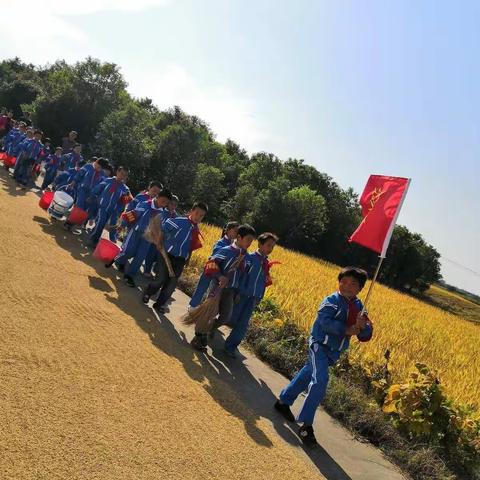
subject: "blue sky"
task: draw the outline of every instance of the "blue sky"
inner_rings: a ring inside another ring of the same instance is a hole
[[[74,62],[88,55],[120,64],[132,94],[151,97],[162,109],[176,104],[208,121],[220,140],[231,137],[251,152],[267,150],[282,158],[299,157],[332,176],[343,187],[352,186],[360,193],[370,173],[412,177],[412,183],[399,222],[420,233],[442,253],[442,273],[447,281],[480,294],[480,198],[478,193],[480,141],[480,62],[478,57],[480,10],[479,2],[405,1],[327,1],[129,0],[85,0],[78,4],[56,0],[22,1],[24,29],[20,35],[17,23],[4,22],[0,34],[0,59],[17,55],[27,61],[43,64],[61,58]],[[4,18],[19,18],[17,2],[0,2]]]

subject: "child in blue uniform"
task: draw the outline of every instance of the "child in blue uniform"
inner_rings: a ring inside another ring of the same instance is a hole
[[[54,181],[61,163],[62,151],[63,151],[62,147],[56,147],[54,154],[49,155],[46,159],[44,167],[45,167],[45,172],[44,179],[41,186],[41,189],[44,190],[50,186]]]
[[[206,276],[211,282],[210,295],[215,295],[219,288],[222,289],[219,304],[219,314],[211,334],[212,337],[216,329],[221,325],[229,323],[233,310],[234,303],[238,294],[245,268],[245,257],[250,246],[256,235],[254,228],[247,224],[238,227],[236,240],[229,246],[223,247],[210,257],[205,266],[204,272]],[[191,344],[195,348],[201,350],[206,348],[208,340],[208,335],[204,332],[197,332]]]
[[[279,238],[272,233],[267,232],[261,234],[258,238],[258,251],[247,254],[245,271],[241,281],[240,290],[240,298],[234,307],[230,323],[233,327],[231,332],[225,341],[224,350],[230,357],[234,358],[238,347],[245,336],[255,306],[260,302],[264,295],[267,286],[270,286],[272,282],[269,271],[271,266],[268,257],[272,252]]]
[[[290,407],[298,396],[308,388],[308,392],[298,417],[297,421],[303,423],[299,430],[299,436],[304,444],[312,446],[317,445],[312,426],[316,410],[324,398],[329,378],[328,370],[330,366],[334,365],[342,352],[348,349],[351,337],[355,335],[362,342],[368,341],[372,338],[373,327],[366,314],[362,315],[363,303],[356,297],[367,281],[367,272],[355,267],[345,267],[338,275],[338,291],[326,297],[321,304],[309,338],[309,358],[304,366],[281,393],[279,399],[275,404],[275,408],[289,421],[296,421],[290,409]]]
[[[96,186],[93,190],[93,194],[98,196],[98,212],[96,217],[95,226],[90,235],[90,242],[92,247],[95,247],[98,242],[107,223],[109,223],[109,236],[111,241],[115,241],[116,233],[114,230],[114,225],[119,216],[131,198],[130,189],[124,184],[128,177],[128,170],[124,167],[118,167],[116,173],[115,177],[108,178]]]
[[[41,140],[43,133],[40,129],[33,132],[33,137],[29,137],[20,143],[15,151],[17,158],[14,170],[14,177],[18,183],[25,187],[32,182],[31,172],[32,168],[39,156],[42,148]]]
[[[86,211],[88,206],[88,201],[92,195],[93,189],[105,179],[103,169],[107,167],[108,161],[103,158],[98,158],[92,163],[85,164],[76,174],[73,180],[68,187],[76,189],[76,206]]]
[[[233,241],[237,238],[239,225],[239,222],[231,221],[227,223],[222,232],[222,236],[214,245],[211,256],[223,247],[231,245]],[[202,301],[210,285],[211,279],[206,276],[204,271],[202,272],[194,293],[189,303],[189,307],[193,308],[199,305]]]
[[[140,203],[134,210],[127,213],[127,220],[131,225],[129,232],[122,246],[122,250],[113,261],[119,270],[124,272],[124,278],[128,286],[135,287],[134,277],[145,260],[151,249],[156,249],[156,246],[146,240],[143,236],[151,220],[157,215],[161,215],[162,210],[169,202],[171,195],[168,190],[161,190],[155,198]],[[113,262],[105,266],[109,268]],[[132,259],[131,263],[127,264],[129,259]]]
[[[80,144],[76,144],[71,152],[64,155],[62,159],[63,163],[63,168],[66,170],[77,167],[79,164],[84,165],[84,160],[81,154],[82,147]]]
[[[168,218],[163,224],[164,246],[171,264],[174,274],[173,278],[170,277],[164,258],[160,255],[155,265],[156,279],[147,286],[144,292],[143,299],[144,303],[148,303],[150,297],[154,295],[160,290],[160,292],[154,307],[158,312],[163,312],[165,304],[169,299],[175,289],[178,279],[183,271],[186,261],[194,250],[201,248],[200,233],[198,225],[200,224],[208,211],[208,207],[205,203],[199,202],[193,205],[188,217]]]

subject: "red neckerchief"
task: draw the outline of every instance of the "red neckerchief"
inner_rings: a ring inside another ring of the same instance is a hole
[[[349,299],[341,294],[341,293],[338,294],[347,302],[348,308],[347,323],[347,327],[349,327],[355,325],[357,320],[357,316],[360,311],[355,303],[355,302],[357,298],[355,297],[351,299]]]
[[[202,248],[203,245],[201,241],[202,236],[199,229],[198,224],[192,221],[191,217],[189,215],[188,219],[192,225],[193,227],[192,233],[191,248],[191,252],[192,252],[200,248]]]
[[[115,193],[118,187],[119,181],[115,179],[112,183],[108,192],[112,194]]]

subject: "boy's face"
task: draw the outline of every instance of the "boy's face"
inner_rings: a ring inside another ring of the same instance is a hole
[[[170,212],[175,212],[178,205],[178,203],[174,200],[170,200],[168,204],[168,208]]]
[[[126,182],[127,178],[128,178],[128,174],[126,170],[120,170],[118,171],[116,176],[117,180],[122,182]]]
[[[227,229],[226,235],[228,239],[232,241],[236,239],[238,235],[238,227],[235,227],[228,230]]]
[[[268,239],[265,243],[261,244],[259,244],[259,248],[258,249],[263,255],[268,256],[271,254],[277,242],[273,239]]]
[[[206,214],[206,211],[202,209],[197,207],[192,210],[191,211],[189,216],[193,223],[201,223],[204,218]]]
[[[243,237],[237,236],[237,238],[236,242],[239,247],[245,250],[248,250],[254,239],[254,236],[249,234]]]
[[[73,150],[78,156],[81,152],[81,147],[79,146],[75,147],[74,148]]]
[[[94,163],[93,161],[94,170],[98,172],[102,170],[102,168],[100,164],[96,161]]]
[[[31,138],[35,137],[34,136],[33,132],[29,130],[28,132],[27,130],[27,138],[31,139]]]
[[[349,299],[356,297],[361,290],[360,284],[356,278],[349,276],[344,276],[339,282],[339,290],[340,294]]]
[[[165,197],[161,196],[157,196],[155,200],[157,207],[162,208],[166,207],[169,203],[169,199]]]
[[[20,126],[19,129],[22,133],[25,133],[26,131],[26,127],[24,126]]]
[[[62,155],[62,150],[56,150],[55,153],[56,156],[59,157]]]
[[[42,134],[36,133],[34,136],[37,141],[40,141],[42,138]]]
[[[158,195],[161,190],[158,186],[153,186],[149,188],[147,193],[151,197],[149,198],[154,198],[158,196]]]

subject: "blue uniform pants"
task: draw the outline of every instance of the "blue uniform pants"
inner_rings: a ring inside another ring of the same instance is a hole
[[[146,259],[152,245],[152,244],[143,238],[142,239],[143,232],[139,232],[132,229],[128,234],[122,246],[122,250],[115,259],[115,263],[119,265],[126,265],[129,259],[132,259],[131,263],[125,268],[125,274],[133,277],[139,270],[142,264]]]
[[[30,171],[33,164],[33,159],[28,158],[23,152],[19,156],[16,161],[13,174],[15,179],[20,183],[24,185],[28,185],[30,178]]]
[[[42,190],[46,189],[50,184],[52,184],[55,178],[56,174],[56,170],[46,170],[43,181],[41,187]]]
[[[230,334],[225,341],[225,349],[229,351],[234,352],[241,342],[246,334],[251,317],[257,301],[256,297],[251,297],[241,296],[239,302],[234,307],[230,322],[233,326]]]
[[[211,278],[208,278],[203,272],[198,282],[194,293],[191,299],[189,304],[191,307],[195,307],[199,305],[204,297],[209,287],[211,282]]]
[[[298,422],[303,422],[308,425],[312,425],[317,408],[324,399],[329,378],[328,368],[336,362],[335,354],[316,342],[315,342],[310,345],[308,359],[305,365],[296,375],[285,389],[280,393],[280,401],[285,404],[290,406],[300,394],[308,388],[308,392],[303,405],[297,419]]]
[[[90,196],[91,192],[90,188],[86,187],[79,186],[77,189],[76,204],[77,207],[82,209],[86,211],[88,207],[87,200]]]
[[[144,272],[147,273],[151,273],[155,262],[158,261],[158,257],[159,253],[155,245],[151,244],[150,243],[150,248],[145,259],[144,268]]]
[[[92,243],[96,244],[100,239],[103,231],[107,223],[113,215],[115,218],[114,212],[108,211],[104,209],[98,209],[95,225],[90,235],[90,240],[91,238]],[[110,229],[109,233],[109,237],[111,241],[116,241],[116,232],[112,232]]]

